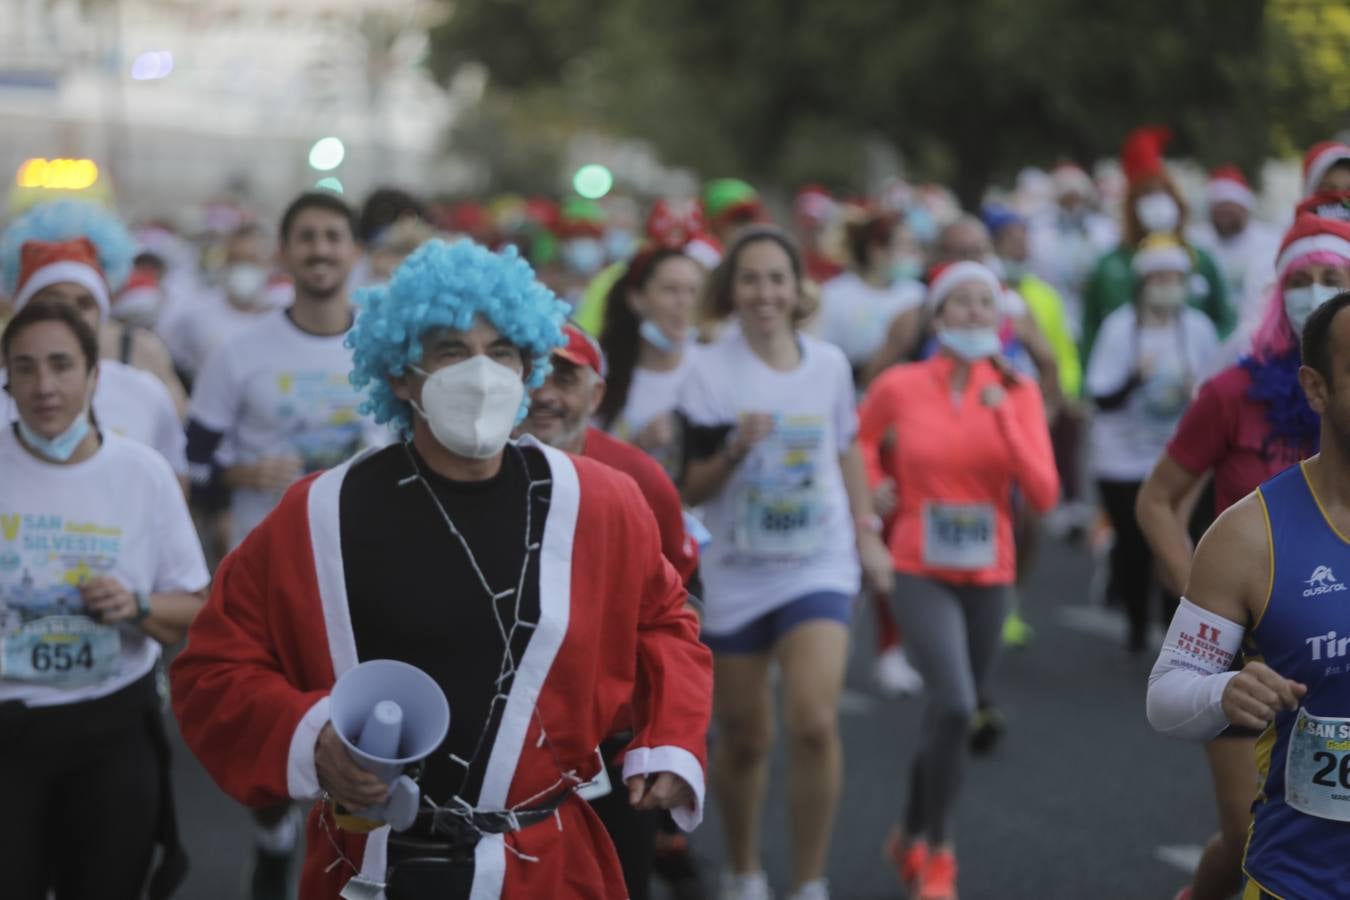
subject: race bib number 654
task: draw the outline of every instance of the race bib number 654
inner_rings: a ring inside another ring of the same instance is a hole
[[[116,628],[101,625],[84,616],[50,616],[29,623],[16,632],[4,636],[0,665],[0,677],[5,679],[67,687],[98,682],[114,672],[120,650],[120,635]]]

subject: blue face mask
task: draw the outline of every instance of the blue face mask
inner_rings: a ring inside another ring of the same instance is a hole
[[[605,252],[610,260],[627,260],[633,256],[637,248],[636,238],[632,233],[624,229],[607,229],[604,239]]]
[[[28,446],[47,458],[62,463],[67,462],[90,431],[88,412],[82,412],[65,431],[51,439],[45,438],[33,431],[21,419],[17,422],[20,435]]]
[[[893,263],[891,270],[891,278],[893,284],[917,279],[923,274],[922,258],[907,256],[902,256]]]
[[[995,356],[1001,351],[1002,347],[997,331],[992,328],[969,328],[959,329],[945,328],[937,332],[937,338],[940,345],[961,359],[970,362]]]
[[[677,344],[652,320],[643,320],[638,328],[640,337],[659,351],[668,352],[676,348]]]
[[[565,264],[574,272],[584,275],[593,275],[601,269],[605,262],[605,247],[599,240],[594,238],[578,238],[567,241],[563,246],[562,254]]]

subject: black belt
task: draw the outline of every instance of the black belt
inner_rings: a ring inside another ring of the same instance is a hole
[[[400,855],[437,858],[463,858],[470,855],[484,834],[504,834],[521,830],[552,818],[560,806],[575,791],[568,789],[538,806],[516,811],[467,811],[448,807],[419,813],[412,827],[405,833],[390,833],[389,840],[391,854],[397,849]]]

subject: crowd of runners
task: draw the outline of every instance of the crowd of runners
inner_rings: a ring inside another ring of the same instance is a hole
[[[0,230],[0,316],[6,424],[0,436],[0,773],[11,803],[0,829],[6,898],[170,897],[188,866],[176,819],[166,715],[217,783],[252,812],[256,836],[245,891],[250,898],[315,897],[648,897],[657,877],[680,897],[768,900],[763,811],[776,744],[786,752],[791,871],[773,874],[794,900],[829,898],[827,859],[846,768],[838,718],[849,656],[865,654],[879,692],[922,697],[902,816],[875,842],[910,898],[954,900],[960,850],[952,828],[967,757],[993,751],[1005,729],[995,675],[1003,648],[1036,646],[1020,600],[1044,537],[1098,550],[1101,576],[1081,599],[1118,612],[1123,653],[1159,654],[1135,713],[1166,735],[1204,743],[1218,804],[1212,834],[1185,898],[1338,898],[1350,834],[1350,659],[1350,610],[1338,611],[1350,566],[1350,399],[1350,195],[1350,145],[1327,141],[1307,150],[1298,203],[1275,211],[1231,165],[1186,193],[1165,161],[1166,130],[1142,127],[1128,136],[1113,178],[1062,162],[965,211],[943,187],[891,181],[864,197],[807,186],[781,205],[738,178],[709,180],[697,197],[435,199],[395,188],[375,190],[357,210],[332,191],[306,191],[277,211],[223,199],[185,216],[131,222],[81,197],[38,198]],[[350,813],[381,804],[389,788],[345,750],[327,697],[337,677],[367,659],[401,659],[433,678],[453,710],[445,741],[415,769],[423,804],[409,830],[354,825]],[[723,826],[725,870],[701,872],[685,839],[713,797]],[[849,643],[856,617],[873,618],[876,645]],[[117,810],[117,829],[86,827]]]

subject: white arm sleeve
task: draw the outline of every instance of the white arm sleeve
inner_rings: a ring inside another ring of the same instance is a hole
[[[1218,735],[1229,724],[1222,708],[1222,695],[1227,684],[1236,673],[1228,670],[1241,645],[1245,628],[1182,598],[1150,676],[1147,694],[1147,715],[1150,723],[1159,733],[1187,740],[1206,741]]]

